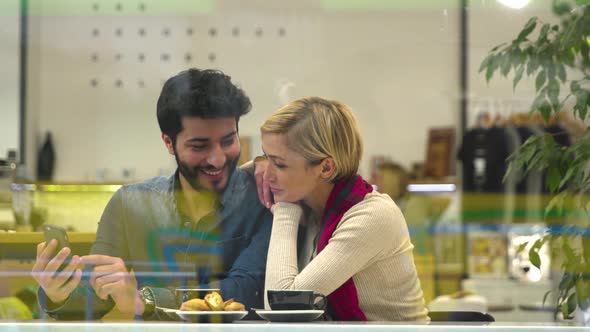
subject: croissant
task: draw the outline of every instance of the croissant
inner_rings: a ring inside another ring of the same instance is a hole
[[[224,309],[224,303],[222,298],[220,294],[216,292],[212,292],[208,294],[207,294],[204,299],[206,303],[212,311],[223,311]]]
[[[212,292],[207,294],[204,299],[199,299],[197,298],[189,300],[183,303],[180,308],[181,311],[242,311],[246,310],[244,304],[237,302],[232,298],[231,298],[224,302],[222,296],[217,292]]]
[[[233,298],[224,302],[224,310],[227,311],[242,311],[246,310],[244,305],[241,303],[234,301],[234,299]]]
[[[192,299],[187,301],[183,303],[182,304],[180,308],[181,311],[209,311],[211,310],[207,304],[206,300],[195,298],[197,299]]]

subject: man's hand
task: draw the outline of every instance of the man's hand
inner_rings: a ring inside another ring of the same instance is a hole
[[[259,199],[264,206],[270,209],[274,202],[271,193],[269,184],[266,180],[264,176],[268,163],[268,161],[264,156],[259,156],[254,159],[255,171],[254,171]]]
[[[99,298],[106,300],[110,295],[119,311],[126,313],[142,314],[144,310],[143,302],[139,299],[139,293],[137,289],[137,281],[133,271],[128,271],[122,259],[118,257],[114,257],[105,255],[88,255],[81,258],[84,264],[94,265],[91,275],[90,284]]]
[[[77,267],[80,263],[80,257],[74,254],[69,263],[61,272],[56,272],[71,252],[70,248],[64,248],[52,259],[52,255],[57,246],[57,242],[54,238],[47,244],[44,242],[38,244],[37,249],[36,260],[31,273],[33,278],[37,281],[51,301],[56,304],[60,304],[67,299],[80,282],[82,274],[81,269]]]

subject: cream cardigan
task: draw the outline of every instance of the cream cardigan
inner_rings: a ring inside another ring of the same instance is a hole
[[[388,195],[373,192],[366,195],[364,199],[346,212],[323,251],[311,260],[303,270],[299,272],[297,252],[297,235],[299,222],[303,215],[303,209],[297,204],[282,202],[275,204],[272,209],[274,216],[266,270],[265,289],[308,289],[328,295],[352,277],[356,287],[360,306],[369,321],[421,321],[428,320],[423,294],[417,274],[412,253],[413,248],[405,220],[400,210]]]

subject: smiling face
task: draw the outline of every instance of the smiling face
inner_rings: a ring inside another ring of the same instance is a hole
[[[265,174],[265,177],[269,183],[275,202],[296,202],[301,200],[305,201],[308,205],[313,206],[317,195],[327,183],[324,162],[316,164],[311,164],[300,154],[288,148],[287,136],[280,134],[262,134],[262,148],[269,161]]]
[[[182,129],[177,136],[175,145],[170,137],[162,133],[162,137],[171,155],[175,155],[182,183],[186,183],[196,190],[207,190],[219,192],[223,191],[227,185],[230,177],[237,165],[240,153],[240,146],[235,117],[226,118],[206,119],[195,117],[182,118]]]

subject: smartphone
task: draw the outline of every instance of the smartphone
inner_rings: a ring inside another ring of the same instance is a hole
[[[52,258],[61,250],[65,247],[70,247],[70,243],[65,229],[61,227],[47,224],[43,224],[42,227],[46,244],[48,244],[52,239],[56,239],[57,243],[57,247],[54,251]],[[57,271],[61,271],[68,264],[70,260],[72,255],[70,254],[66,259],[62,265]]]

